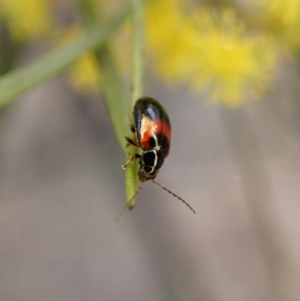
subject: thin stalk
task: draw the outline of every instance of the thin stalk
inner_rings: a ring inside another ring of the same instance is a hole
[[[118,142],[125,153],[125,142],[124,137],[126,133],[127,120],[125,112],[126,111],[125,102],[125,95],[126,95],[121,76],[115,62],[115,60],[110,49],[109,40],[108,40],[93,51],[99,68],[99,83],[100,89],[103,95],[103,98],[118,141]],[[80,10],[82,19],[85,26],[90,27],[97,23],[99,16],[96,12],[95,3],[89,0],[77,0]]]
[[[133,107],[137,99],[143,95],[144,67],[144,57],[143,53],[144,49],[144,0],[131,0],[132,8],[133,41],[132,58],[132,72],[131,95],[131,103]],[[127,167],[126,172],[126,202],[127,206],[130,210],[134,208],[135,202],[135,194],[137,190],[138,180],[137,174],[138,168],[138,164],[137,160],[133,160],[135,161]],[[136,146],[130,145],[127,149],[128,158],[137,152]],[[129,137],[133,140],[135,140],[135,135],[130,132]]]
[[[137,152],[137,148],[131,145],[126,148],[124,142],[125,131],[129,128],[127,111],[122,100],[125,94],[122,85],[121,80],[115,66],[109,47],[108,41],[100,48],[95,50],[95,54],[98,60],[101,70],[101,91],[103,92],[106,105],[114,128],[121,146],[125,151],[128,160]],[[143,95],[143,51],[144,45],[143,4],[144,0],[132,0],[131,4],[132,12],[133,41],[132,52],[132,77],[131,88],[130,107],[133,107],[137,99]],[[130,209],[134,208],[138,181],[137,173],[138,169],[138,163],[135,159],[127,168],[125,173],[126,195],[126,207]],[[87,0],[77,0],[80,6],[84,21],[88,25],[94,24],[96,18],[95,11],[91,1]],[[134,141],[135,137],[132,132],[127,135]]]

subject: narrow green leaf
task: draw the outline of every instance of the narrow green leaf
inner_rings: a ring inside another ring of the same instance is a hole
[[[93,53],[99,68],[99,84],[110,119],[119,143],[124,152],[126,153],[125,146],[125,141],[124,137],[127,131],[128,125],[128,117],[127,115],[128,107],[126,103],[126,94],[122,79],[114,58],[113,54],[110,48],[110,42],[108,38],[104,43],[94,49]],[[80,9],[82,21],[85,26],[89,28],[96,24],[98,19],[102,19],[97,11],[95,2],[90,0],[76,0]]]
[[[132,82],[131,84],[132,90],[131,100],[132,108],[139,97],[143,96],[144,68],[144,37],[145,33],[144,26],[144,0],[131,0],[132,8],[133,37],[132,64]],[[135,202],[135,198],[138,185],[138,160],[135,160],[126,170],[126,203],[129,209],[133,209]],[[135,146],[129,146],[127,151],[129,157],[136,153],[137,151]],[[135,136],[132,132],[129,136],[132,140],[135,140]]]
[[[125,141],[124,136],[126,135],[128,128],[128,106],[126,102],[126,94],[121,77],[119,73],[113,57],[108,44],[106,44],[96,51],[96,56],[98,59],[101,69],[100,75],[101,81],[101,90],[104,96],[105,104],[108,112],[117,137],[119,143],[123,151],[126,153]]]
[[[50,79],[55,77],[63,71],[77,59],[86,52],[94,49],[103,43],[122,23],[129,14],[130,7],[128,7],[106,24],[95,25],[89,29],[80,37],[75,41],[65,46],[56,49],[36,60],[36,61],[25,66],[12,71],[0,77],[0,107],[3,107],[19,96]]]

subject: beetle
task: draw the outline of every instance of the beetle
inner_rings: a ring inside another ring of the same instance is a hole
[[[129,137],[125,137],[127,142],[141,148],[143,154],[135,154],[127,164],[123,168],[130,164],[132,160],[139,159],[140,168],[138,172],[139,179],[142,183],[151,179],[155,179],[159,170],[163,164],[164,160],[169,155],[171,132],[171,127],[169,118],[167,113],[163,106],[155,99],[148,97],[143,97],[138,99],[134,106],[133,113],[134,125],[131,125],[131,131],[136,134],[136,141],[131,140]]]
[[[155,179],[166,158],[169,154],[171,138],[171,126],[168,114],[165,108],[156,100],[150,97],[145,96],[138,99],[135,104],[133,110],[133,120],[134,124],[130,126],[131,131],[135,134],[135,141],[126,136],[125,139],[128,143],[135,146],[141,150],[141,154],[137,153],[132,156],[128,162],[121,167],[125,169],[131,164],[133,160],[138,159],[139,161],[139,169],[138,174],[139,180],[142,184],[150,180],[155,184],[159,186],[188,206],[193,213],[196,213],[194,209],[184,200],[161,184],[155,181]],[[134,198],[142,186],[141,185],[132,198]],[[129,209],[133,209],[133,205]]]

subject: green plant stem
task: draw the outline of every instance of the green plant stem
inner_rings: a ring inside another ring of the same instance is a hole
[[[55,49],[34,62],[10,72],[0,77],[0,108],[8,104],[19,96],[50,79],[55,77],[63,71],[77,59],[88,51],[94,49],[105,42],[110,35],[121,25],[130,12],[130,8],[129,6],[105,24],[96,25],[87,30],[84,34],[75,41],[65,46]]]
[[[143,76],[144,72],[143,63],[144,57],[143,53],[144,49],[144,0],[132,0],[132,13],[133,33],[132,66],[131,101],[132,107],[133,107],[137,99],[143,95]],[[137,190],[138,182],[137,171],[138,173],[138,164],[137,160],[133,160],[135,161],[127,167],[126,172],[126,194],[127,200],[126,202],[127,206],[130,210],[134,208],[135,202],[135,194]],[[128,148],[128,157],[130,157],[138,151],[135,146],[130,145]],[[129,137],[134,141],[136,139],[134,134],[130,133]]]
[[[122,99],[124,99],[124,90],[120,78],[116,69],[114,63],[107,41],[102,47],[95,50],[95,54],[99,63],[101,70],[101,91],[103,92],[106,105],[119,141],[126,154],[128,161],[137,151],[136,147],[130,145],[125,150],[124,143],[125,129],[129,129],[128,124],[124,127],[127,117],[126,110],[123,105]],[[133,38],[132,70],[131,97],[130,99],[131,107],[133,107],[137,99],[143,95],[143,47],[144,43],[143,12],[143,4],[144,0],[132,0],[131,4],[132,8]],[[135,194],[137,189],[138,179],[137,175],[138,167],[138,162],[136,160],[127,167],[125,176],[126,190],[126,206],[131,210],[135,204]],[[91,0],[77,0],[80,6],[84,21],[88,25],[94,24],[96,17]],[[136,140],[134,133],[129,133],[130,139]]]
[[[137,99],[143,95],[144,69],[144,34],[145,36],[144,29],[144,1],[140,0],[132,0],[133,12],[132,16],[133,24],[133,34],[132,67],[132,84],[131,88],[132,90],[132,94],[131,101],[133,107]]]
[[[124,152],[126,152],[125,147],[125,141],[124,137],[126,133],[127,123],[127,115],[123,112],[127,112],[126,99],[126,94],[123,86],[122,79],[115,63],[114,58],[110,49],[109,40],[108,40],[93,51],[99,66],[99,76],[100,80],[99,84],[101,92],[103,95],[104,101],[119,143]],[[83,22],[88,27],[93,26],[97,21],[98,15],[96,14],[95,3],[89,0],[77,0],[80,10]]]
[[[101,85],[104,97],[106,107],[108,112],[115,132],[119,143],[123,151],[126,152],[125,140],[124,137],[126,133],[128,126],[128,117],[126,113],[128,107],[126,104],[126,95],[121,78],[116,67],[109,45],[105,45],[95,52],[101,67],[101,72],[100,76],[101,80]]]

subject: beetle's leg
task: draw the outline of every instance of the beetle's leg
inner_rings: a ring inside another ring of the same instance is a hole
[[[139,154],[136,154],[132,155],[130,159],[126,164],[122,165],[122,168],[125,170],[133,161],[133,160],[137,159],[141,157]]]
[[[130,128],[131,132],[135,133],[136,131],[136,129],[134,125],[132,124],[131,123]]]
[[[138,147],[139,147],[139,145],[136,141],[129,138],[130,137],[125,136],[125,140],[127,141],[126,147],[128,147],[130,144],[135,146]],[[131,132],[134,133],[136,132],[135,126],[132,124],[131,123],[130,128]]]
[[[128,143],[126,146],[127,148],[130,144],[135,146],[138,147],[140,146],[136,143],[138,142],[136,142],[129,138],[129,137],[126,136],[124,137],[125,139]]]

